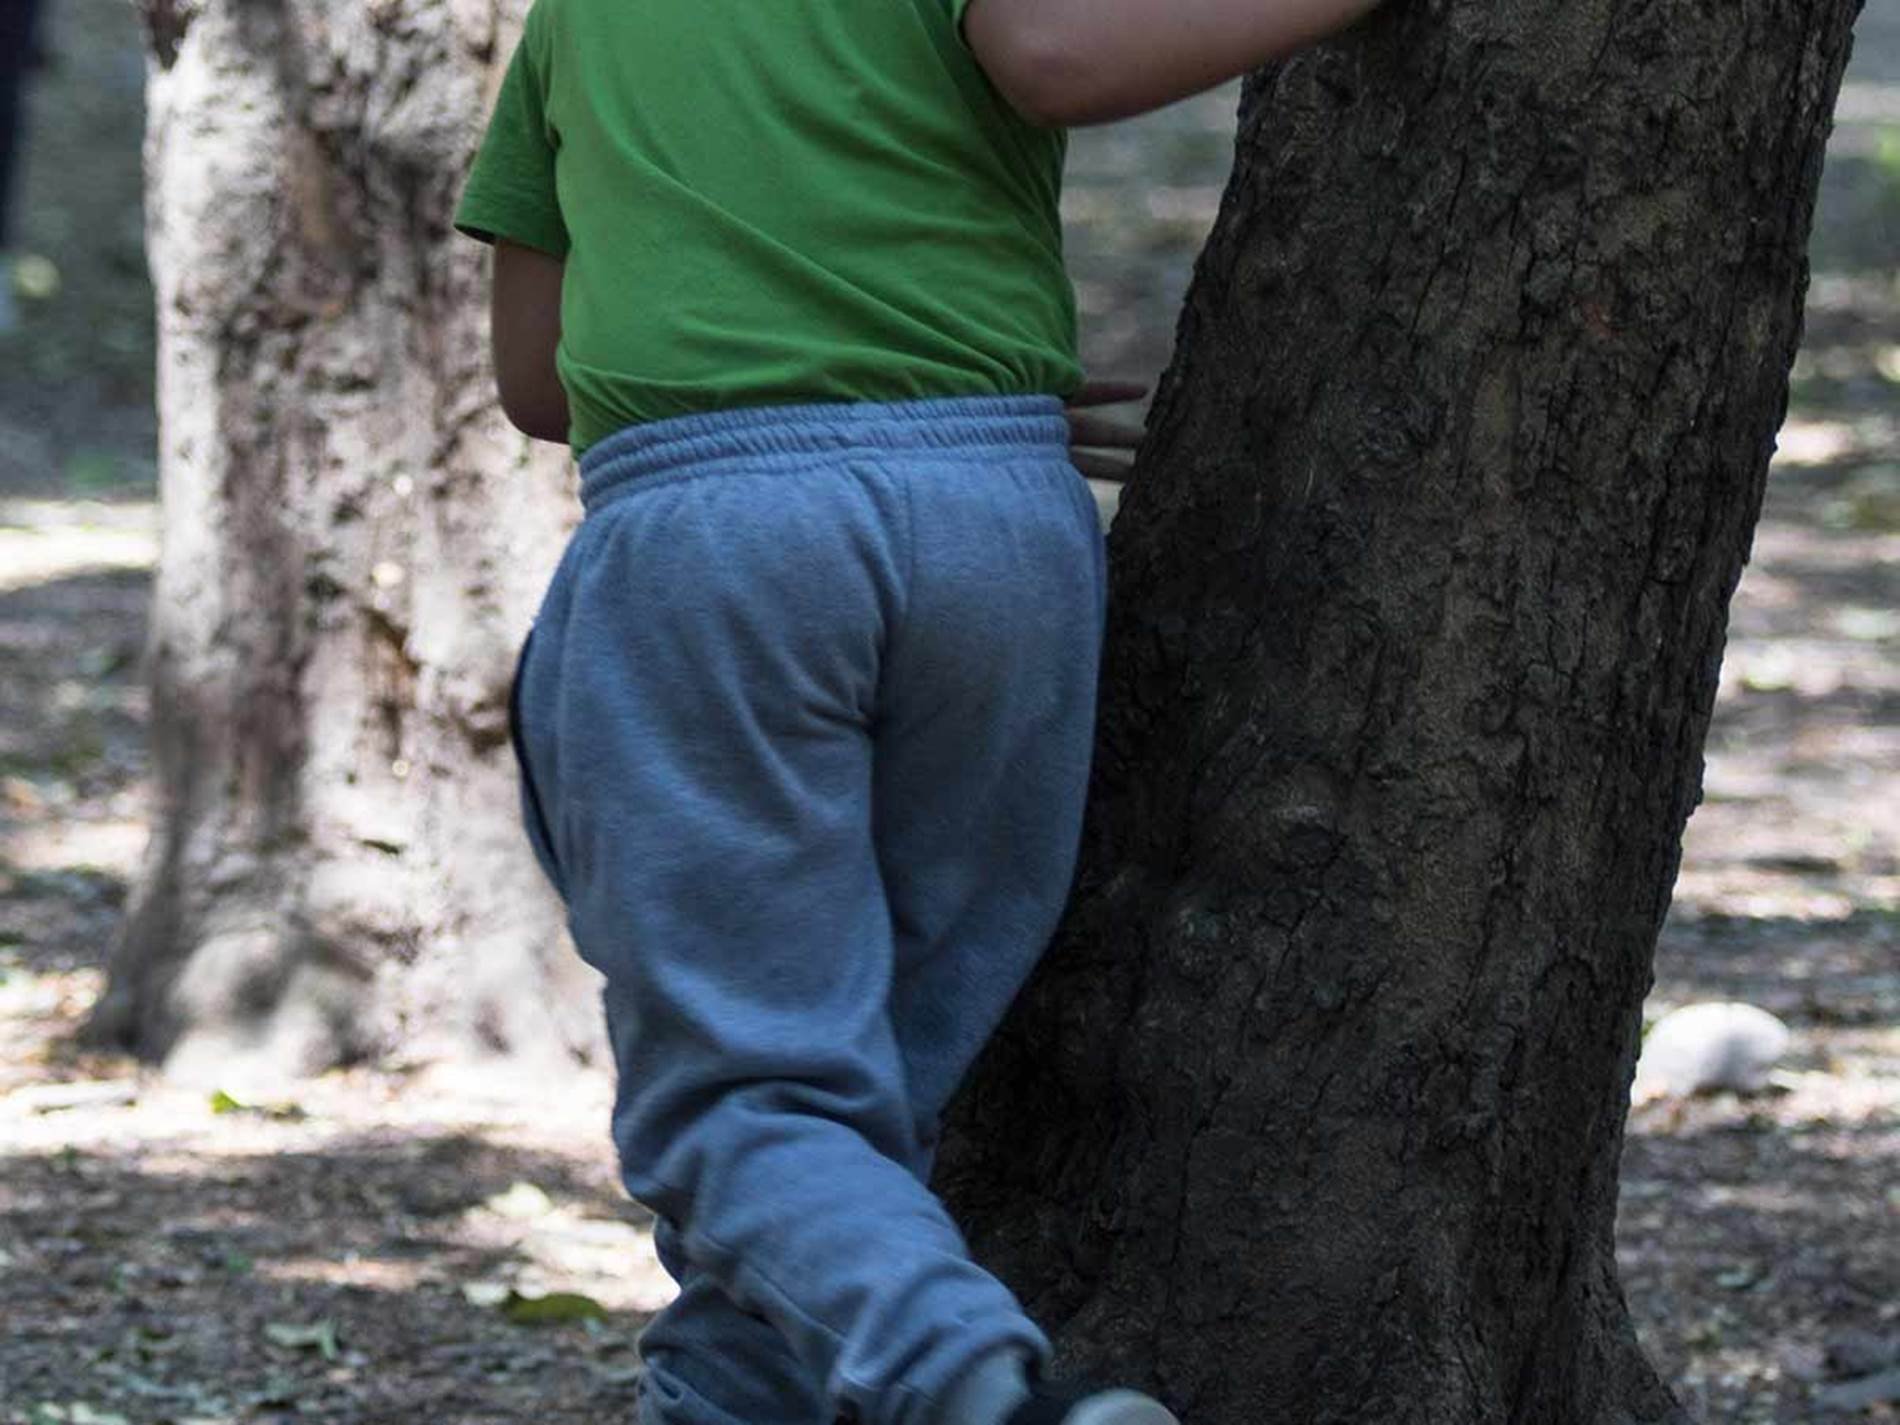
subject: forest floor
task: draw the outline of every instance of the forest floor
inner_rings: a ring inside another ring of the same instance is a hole
[[[635,1332],[668,1293],[640,1213],[620,1193],[605,1136],[610,1085],[586,1073],[538,1090],[401,1066],[329,1074],[282,1100],[233,1082],[222,1097],[166,1084],[132,1062],[74,1047],[144,844],[152,802],[139,662],[156,540],[150,294],[142,262],[137,169],[141,68],[131,7],[118,0],[69,0],[36,96],[25,197],[24,327],[0,340],[0,1425],[54,1422],[601,1422],[632,1417]],[[1736,599],[1702,806],[1691,823],[1676,902],[1659,947],[1652,1013],[1693,1001],[1743,999],[1782,1016],[1795,1038],[1773,1093],[1650,1103],[1631,1114],[1617,1245],[1625,1289],[1644,1342],[1685,1405],[1709,1423],[1900,1418],[1900,0],[1869,0],[1823,186],[1805,347],[1751,565]],[[1091,368],[1153,377],[1171,348],[1174,313],[1215,208],[1232,146],[1232,91],[1075,139],[1066,211]]]

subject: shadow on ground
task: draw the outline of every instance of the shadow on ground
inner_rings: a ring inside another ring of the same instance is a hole
[[[304,1150],[276,1148],[252,1156],[207,1153],[197,1141],[145,1142],[131,1152],[76,1148],[0,1155],[0,1235],[8,1328],[0,1362],[0,1413],[76,1403],[136,1420],[322,1418],[353,1422],[632,1419],[634,1338],[650,1312],[623,1304],[589,1320],[533,1326],[512,1323],[479,1284],[522,1281],[557,1264],[571,1277],[585,1260],[604,1274],[647,1252],[644,1215],[615,1190],[558,1156],[504,1147],[466,1132],[412,1134],[385,1130]]]

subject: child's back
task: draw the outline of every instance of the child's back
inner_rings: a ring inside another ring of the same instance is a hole
[[[742,405],[1073,391],[1079,382],[1072,294],[1064,272],[1057,207],[1065,132],[1028,124],[994,90],[958,34],[950,0],[806,0],[777,6],[718,0],[541,0],[533,9],[458,221],[468,230],[519,240],[565,260],[560,363],[577,451],[631,423]]]

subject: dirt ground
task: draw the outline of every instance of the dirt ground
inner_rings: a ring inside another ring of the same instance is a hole
[[[141,70],[131,9],[120,0],[53,5],[57,64],[39,83],[27,175],[25,327],[0,341],[0,1425],[226,1422],[592,1422],[631,1418],[635,1332],[668,1293],[641,1216],[618,1189],[605,1140],[609,1084],[579,1073],[558,1083],[452,1080],[412,1066],[331,1074],[281,1102],[234,1082],[221,1098],[165,1085],[125,1060],[75,1051],[70,1035],[101,988],[101,965],[144,843],[151,805],[138,663],[155,541],[150,299],[140,252],[136,141]],[[1646,1345],[1689,1408],[1707,1422],[1900,1419],[1900,0],[1868,0],[1825,182],[1805,349],[1751,567],[1739,592],[1702,806],[1691,826],[1676,904],[1659,950],[1653,1012],[1704,999],[1745,999],[1783,1017],[1795,1037],[1773,1091],[1648,1104],[1631,1116],[1618,1247],[1626,1291]],[[1152,377],[1167,357],[1176,305],[1225,178],[1232,128],[1231,91],[1128,125],[1076,135],[1066,216],[1092,368]]]

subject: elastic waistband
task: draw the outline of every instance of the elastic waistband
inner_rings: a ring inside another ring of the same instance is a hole
[[[1069,435],[1063,400],[1053,394],[938,397],[894,402],[841,402],[740,408],[675,417],[626,427],[588,447],[580,462],[582,504],[590,512],[628,490],[632,484],[730,470],[780,470],[805,467],[843,452],[935,452],[1042,449],[1066,459]]]

